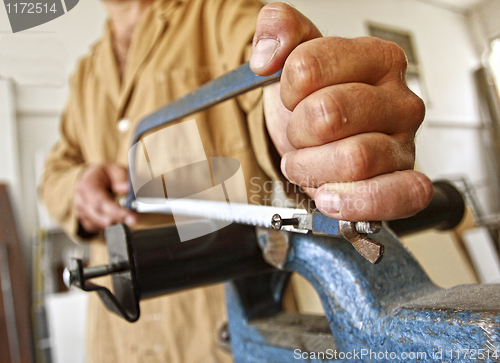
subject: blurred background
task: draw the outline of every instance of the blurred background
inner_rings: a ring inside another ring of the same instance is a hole
[[[500,0],[295,0],[289,2],[315,22],[325,36],[353,37],[371,35],[394,41],[404,48],[409,60],[408,81],[411,88],[424,99],[427,106],[426,118],[417,136],[417,168],[434,180],[449,179],[466,195],[468,206],[467,219],[452,233],[425,232],[405,238],[405,243],[437,284],[445,288],[466,283],[500,283],[500,266],[498,256],[500,217],[500,115],[498,91],[500,80]],[[86,295],[77,291],[66,291],[60,277],[63,268],[73,256],[86,257],[87,249],[70,242],[48,218],[37,202],[36,190],[45,155],[58,138],[60,116],[67,98],[68,79],[78,60],[101,35],[105,22],[105,14],[99,0],[84,0],[65,15],[40,26],[15,34],[11,32],[5,8],[0,8],[0,180],[8,189],[0,189],[0,281],[2,285],[0,304],[0,348],[9,350],[11,362],[85,362],[85,333]],[[310,286],[299,276],[292,281],[304,294],[297,302],[302,311],[321,314],[322,309]],[[0,363],[8,356],[0,349]],[[14,320],[10,313],[19,315]]]

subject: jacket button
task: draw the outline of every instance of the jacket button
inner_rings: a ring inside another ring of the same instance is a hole
[[[125,118],[123,118],[116,124],[117,130],[122,133],[128,132],[131,126],[131,122],[129,119]]]

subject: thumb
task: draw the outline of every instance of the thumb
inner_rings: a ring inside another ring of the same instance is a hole
[[[111,191],[116,194],[123,194],[127,192],[129,187],[128,184],[128,173],[126,168],[120,165],[116,164],[107,164],[105,169],[109,179]]]
[[[261,76],[268,76],[275,73],[283,68],[286,59],[296,46],[304,42],[322,36],[320,32],[310,20],[294,8],[284,3],[272,3],[263,7],[259,14],[257,22],[256,31],[253,40],[253,48],[250,63],[251,70]]]

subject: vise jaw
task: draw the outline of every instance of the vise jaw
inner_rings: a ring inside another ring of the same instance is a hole
[[[365,260],[344,238],[293,233],[233,224],[211,234],[186,243],[181,243],[174,226],[131,232],[125,225],[115,225],[105,232],[111,264],[104,271],[79,268],[72,275],[73,282],[85,290],[96,290],[108,308],[129,321],[139,319],[139,301],[179,290],[230,280],[226,287],[230,348],[236,363],[312,361],[331,362],[347,360],[392,362],[415,358],[422,362],[499,362],[500,346],[500,285],[466,285],[444,290],[435,286],[386,222],[379,233],[367,235],[385,246],[385,258],[376,266]],[[319,294],[326,316],[310,316],[282,311],[282,298],[291,272],[298,272],[310,282]],[[115,293],[86,281],[95,275],[112,272]],[[201,228],[197,223],[211,223],[206,221],[193,223],[193,228]],[[417,222],[426,219],[417,215]],[[398,222],[393,227],[402,229]]]
[[[413,257],[400,242],[394,231],[401,233],[432,226],[442,229],[451,228],[460,222],[464,206],[459,194],[449,183],[437,182],[433,200],[427,209],[408,220],[385,223],[378,233],[367,233],[367,237],[385,246],[385,258],[376,265],[369,263],[344,238],[294,233],[234,224],[186,243],[181,243],[175,226],[136,231],[130,231],[124,224],[111,227],[105,231],[111,265],[84,269],[80,261],[67,279],[86,291],[96,291],[109,309],[132,323],[140,317],[140,300],[194,287],[227,281],[226,290],[230,347],[236,363],[312,361],[329,362],[346,360],[394,362],[414,358],[422,362],[500,362],[500,285],[466,285],[444,290],[433,284]],[[283,312],[282,303],[285,288],[292,272],[297,272],[309,280],[320,296],[326,316],[312,316]],[[93,284],[90,279],[104,274],[113,274],[114,295],[104,287]],[[201,224],[211,221],[196,221],[191,228],[205,228]]]
[[[292,362],[299,358],[314,357],[318,362],[343,361],[350,356],[357,357],[354,361],[382,361],[387,362],[402,361],[404,357],[416,357],[423,362],[460,362],[475,361],[498,362],[500,353],[500,285],[466,285],[448,289],[441,289],[433,284],[419,265],[388,226],[384,225],[383,230],[369,237],[385,244],[386,252],[384,259],[377,265],[370,264],[340,239],[306,235],[290,234],[278,236],[271,230],[262,230],[257,233],[260,245],[269,255],[267,260],[285,271],[296,271],[308,279],[320,296],[325,312],[325,317],[299,315],[282,311],[270,317],[256,317],[249,313],[248,305],[239,285],[235,283],[228,284],[226,288],[232,351],[236,362]],[[297,332],[297,325],[303,330]]]

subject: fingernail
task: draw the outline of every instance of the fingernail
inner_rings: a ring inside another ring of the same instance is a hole
[[[286,172],[286,156],[284,155],[281,160],[280,168],[282,173],[287,180],[290,180]]]
[[[124,221],[127,226],[134,226],[136,223],[136,221],[134,217],[132,216],[126,216]]]
[[[338,193],[332,190],[322,189],[317,194],[315,200],[316,206],[322,211],[333,214],[339,214],[341,209],[342,209],[343,203]]]
[[[280,45],[279,41],[275,39],[267,38],[269,39],[262,39],[258,41],[253,50],[250,61],[250,64],[253,69],[259,69],[264,67],[271,62],[278,50]]]

